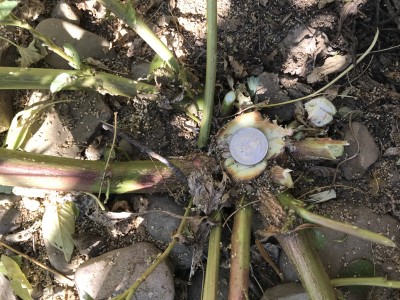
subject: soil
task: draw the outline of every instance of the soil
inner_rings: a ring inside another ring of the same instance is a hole
[[[300,162],[288,155],[280,159],[280,164],[291,169],[295,184],[292,194],[299,199],[307,199],[306,195],[318,192],[334,186],[337,194],[336,199],[317,205],[315,212],[328,215],[335,207],[330,201],[336,201],[369,208],[373,212],[390,215],[400,222],[400,177],[399,173],[400,121],[400,6],[396,0],[365,0],[343,1],[309,0],[219,0],[218,5],[218,43],[217,80],[215,88],[215,111],[212,124],[212,136],[232,118],[219,118],[219,104],[229,90],[228,77],[233,77],[236,86],[265,72],[277,75],[279,92],[290,100],[316,91],[334,79],[343,69],[338,68],[315,82],[310,83],[307,76],[317,67],[322,67],[329,56],[346,56],[347,63],[354,62],[371,44],[377,28],[381,31],[374,51],[345,76],[324,92],[338,109],[349,113],[338,114],[326,128],[325,136],[337,139],[343,138],[343,128],[355,120],[366,125],[380,151],[379,159],[359,179],[347,180],[341,176],[337,162],[316,161]],[[131,99],[106,95],[104,99],[112,111],[118,112],[118,125],[130,133],[142,144],[165,157],[185,155],[202,151],[215,155],[214,142],[207,150],[200,150],[196,147],[199,125],[182,112],[174,109],[165,109],[165,105],[170,104],[183,92],[180,86],[159,76],[162,92],[156,100],[147,101],[145,96]],[[134,3],[138,12],[163,41],[173,50],[178,59],[204,83],[206,64],[206,1],[184,0],[145,0]],[[78,7],[82,13],[80,27],[97,34],[112,42],[118,58],[103,63],[117,74],[130,74],[137,65],[153,60],[154,52],[135,33],[113,17],[108,16],[95,1],[70,1],[72,5]],[[108,236],[99,254],[129,245],[135,240],[152,240],[147,234],[121,223],[112,236]],[[269,187],[276,192],[266,173],[251,182],[236,184],[231,180],[226,188],[249,193],[249,201],[257,200],[255,196],[261,188]],[[276,276],[271,279],[262,276],[265,265],[258,270],[254,264],[250,299],[259,299],[265,289],[278,283]],[[42,269],[34,267],[27,273],[29,281],[35,286],[43,288],[58,284]],[[16,244],[22,251],[38,260],[48,263],[44,247],[40,241],[32,251],[32,240]],[[267,107],[259,109],[263,115],[277,118],[281,125],[287,125],[297,118],[293,113],[291,120],[282,121],[284,113],[295,109],[283,105],[272,113]],[[43,212],[43,206],[33,214],[21,204],[22,229],[31,226]],[[131,210],[130,204],[120,204],[130,199],[131,195],[113,196],[107,206],[110,210],[117,202],[117,210]],[[46,0],[38,18],[30,19],[32,26],[49,16],[57,1]],[[103,227],[93,228],[95,222],[81,220],[77,232],[111,232]],[[17,92],[16,111],[21,109],[29,91]],[[148,159],[147,155],[127,146],[133,159]],[[188,271],[175,274],[181,282],[188,283]],[[55,299],[54,288],[52,293],[44,291],[38,299]],[[102,144],[112,141],[110,133],[101,131]],[[76,291],[70,286],[68,299],[75,299]],[[42,239],[39,231],[34,234],[38,242]],[[259,96],[258,102],[270,100]],[[35,66],[47,67],[43,61]],[[85,259],[76,254],[75,261]],[[214,174],[216,179],[222,178],[220,173]],[[183,291],[179,299],[186,299]],[[164,248],[163,244],[155,241],[159,247]],[[233,211],[227,208],[227,216]]]

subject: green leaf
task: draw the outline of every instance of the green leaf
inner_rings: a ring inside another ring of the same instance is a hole
[[[71,85],[79,78],[76,76],[65,73],[61,73],[53,80],[50,86],[50,91],[53,93],[55,93],[70,85]]]
[[[73,252],[74,246],[72,236],[75,232],[75,221],[78,211],[74,203],[69,201],[62,204],[49,204],[46,208],[42,221],[42,232],[44,239],[47,239],[51,245],[62,251],[63,251],[66,261],[70,261]]]
[[[13,259],[5,255],[1,255],[1,260],[7,272],[7,276],[11,282],[11,287],[17,296],[24,300],[32,299],[31,294],[33,289],[18,265]]]
[[[29,67],[30,65],[35,63],[39,61],[47,55],[47,53],[43,54],[39,53],[38,49],[35,46],[35,40],[33,40],[29,45],[27,48],[19,46],[17,46],[17,49],[21,56],[21,58],[17,60],[20,64],[21,67]]]
[[[375,269],[373,264],[372,261],[365,259],[360,259],[353,261],[347,265],[344,266],[339,272],[339,277],[342,278],[365,277],[371,277],[375,276]],[[360,294],[364,293],[368,288],[369,287],[361,286],[351,286],[353,287],[348,287],[348,289],[355,293]]]
[[[0,21],[3,21],[7,19],[12,11],[19,3],[19,1],[1,1],[0,4]]]
[[[69,65],[75,69],[80,70],[81,68],[81,61],[78,53],[75,49],[71,44],[68,43],[64,45],[64,52],[73,59],[73,63],[69,61]]]

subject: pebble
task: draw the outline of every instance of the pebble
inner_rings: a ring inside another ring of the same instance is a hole
[[[110,43],[105,39],[95,34],[83,29],[76,25],[64,20],[53,18],[43,20],[37,25],[36,30],[50,38],[57,46],[62,47],[67,43],[71,44],[78,53],[81,59],[90,57],[98,60],[115,57],[116,55],[115,51],[110,48]],[[45,58],[46,61],[51,67],[59,69],[71,69],[67,61],[63,60],[56,54],[50,51],[49,53]]]
[[[166,244],[170,243],[172,239],[172,236],[180,225],[181,219],[166,213],[160,212],[151,212],[143,215],[144,220],[142,224],[146,229],[150,236],[151,236],[156,240]],[[150,196],[146,198],[150,201],[147,210],[159,210],[175,214],[181,216],[185,213],[182,207],[176,203],[174,199],[170,197]],[[176,268],[187,269],[191,267],[192,257],[191,251],[183,244],[177,243],[171,252],[170,257],[172,262]]]
[[[12,195],[2,194],[0,194],[1,203],[0,208],[0,234],[2,235],[7,234],[13,231],[19,227],[20,218],[20,214],[19,210],[18,210],[11,205],[16,202],[16,197]]]
[[[82,16],[82,13],[75,7],[63,0],[62,0],[58,2],[56,6],[53,10],[51,14],[52,17],[55,18],[61,19],[67,21],[76,25],[80,25],[80,20]]]
[[[379,149],[372,136],[369,132],[366,126],[358,122],[352,122],[351,128],[347,125],[344,129],[344,140],[348,141],[350,145],[344,148],[344,158],[349,158],[356,154],[359,146],[359,151],[356,157],[349,160],[345,160],[341,165],[341,170],[343,175],[347,180],[358,179],[362,177],[370,166],[375,163],[379,156]]]
[[[75,284],[77,288],[81,299],[84,299],[86,293],[92,298],[99,300],[115,296],[123,292],[135,282],[151,264],[154,259],[160,254],[160,250],[150,243],[144,242],[139,242],[127,247],[111,251],[95,258],[90,259],[79,266],[75,274]],[[173,274],[168,261],[163,261],[141,285],[134,296],[134,299],[149,300],[173,300],[175,295]]]
[[[286,283],[284,284],[280,284],[266,290],[261,300],[308,300],[309,298],[306,292],[303,287],[300,283]]]

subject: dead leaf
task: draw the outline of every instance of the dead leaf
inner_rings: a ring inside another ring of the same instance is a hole
[[[326,76],[332,73],[339,72],[343,70],[350,64],[351,60],[351,56],[349,55],[338,55],[340,54],[333,56],[326,59],[323,65],[324,66],[314,68],[314,69],[307,77],[307,82],[310,83],[314,83],[320,81]]]

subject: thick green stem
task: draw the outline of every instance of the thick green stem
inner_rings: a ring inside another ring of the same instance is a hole
[[[228,299],[231,300],[240,300],[248,299],[249,279],[250,255],[251,222],[252,216],[252,206],[245,206],[245,199],[243,195],[240,202],[241,207],[235,215],[231,240],[231,260],[230,281]]]
[[[220,267],[219,263],[220,257],[220,247],[222,228],[221,224],[218,224],[211,229],[208,248],[208,252],[206,273],[204,283],[203,295],[202,300],[218,300],[218,291],[219,271]],[[219,223],[221,220],[221,212],[217,211],[214,215],[214,220]]]
[[[336,298],[335,292],[329,278],[316,250],[311,245],[305,231],[298,232],[292,232],[288,234],[275,236],[292,263],[295,267],[303,285],[307,292],[310,299],[313,300],[335,300]]]
[[[198,147],[202,148],[206,146],[209,138],[214,104],[214,99],[216,75],[217,53],[217,0],[207,0],[207,51],[206,74],[206,83],[204,97],[204,106],[202,122],[198,139]]]
[[[42,155],[0,148],[0,185],[25,187],[65,191],[70,190],[92,192],[97,193],[101,188],[101,192],[117,193],[140,192],[163,192],[180,188],[184,185],[175,172],[162,163],[153,161],[139,161],[110,163],[106,170],[106,179],[109,184],[100,184],[105,169],[106,163],[102,161],[88,161]],[[171,160],[171,162],[183,171],[186,176],[200,167],[212,167],[214,163],[211,158],[202,155],[194,155],[178,160]]]
[[[132,97],[136,96],[138,92],[151,94],[157,92],[157,87],[139,82],[134,81],[126,78],[102,72],[93,72],[89,70],[82,71],[78,70],[45,69],[37,68],[2,67],[1,67],[0,68],[0,89],[49,89],[52,82],[61,74],[67,74],[76,79],[62,89],[67,90],[75,90],[92,89],[101,92],[106,92],[113,95],[119,95],[128,97]]]
[[[296,211],[297,214],[302,218],[307,221],[315,224],[351,235],[376,243],[390,247],[398,247],[393,241],[386,237],[382,235],[360,228],[356,226],[338,221],[325,217],[313,213],[307,210],[302,207],[302,202],[295,199],[289,192],[285,192],[278,195],[277,194],[277,198],[282,205],[286,208],[290,208]]]

